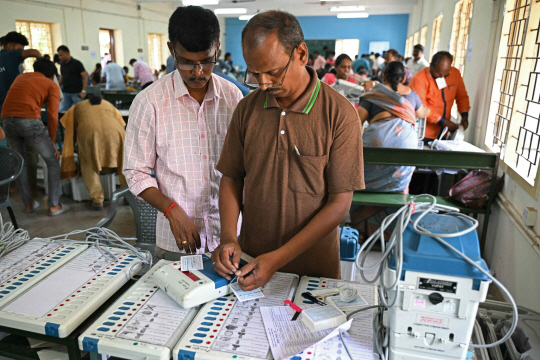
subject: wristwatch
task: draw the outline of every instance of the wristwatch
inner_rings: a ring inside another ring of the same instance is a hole
[[[86,93],[86,90],[82,90],[81,92]]]

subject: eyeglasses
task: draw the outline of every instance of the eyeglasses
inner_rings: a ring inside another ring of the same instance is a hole
[[[192,64],[180,63],[177,61],[175,51],[173,47],[173,53],[175,61],[175,62],[180,70],[189,71],[193,71],[197,65],[198,66],[199,66],[201,70],[208,70],[213,69],[213,68],[217,62],[217,50],[214,56],[214,61],[212,62],[203,62],[195,64]]]
[[[262,86],[273,87],[278,86],[282,86],[286,75],[295,50],[298,46],[297,44],[291,52],[288,62],[285,68],[279,72],[285,71],[280,83],[259,83],[259,79],[260,73],[254,73],[246,69],[246,72],[244,80],[245,85],[252,89],[256,89]],[[280,75],[275,75],[276,78]]]

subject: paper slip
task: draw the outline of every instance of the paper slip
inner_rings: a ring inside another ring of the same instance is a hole
[[[238,283],[237,282],[229,285],[231,289],[237,297],[240,302],[257,299],[258,298],[264,297],[264,295],[260,288],[250,291],[244,291],[240,288]]]
[[[181,257],[181,271],[200,270],[204,269],[202,257],[202,255],[195,255],[191,256],[185,256]]]
[[[368,304],[361,295],[358,294],[356,298],[356,299],[351,302],[345,302],[341,300],[339,295],[335,296],[328,297],[327,299],[331,299],[337,307],[343,310],[345,308],[363,306],[368,305]]]

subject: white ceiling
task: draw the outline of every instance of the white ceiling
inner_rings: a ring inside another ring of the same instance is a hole
[[[277,9],[287,11],[296,16],[319,16],[324,15],[329,16],[335,16],[338,12],[330,12],[331,6],[361,5],[366,7],[366,11],[371,15],[386,14],[407,14],[411,13],[418,0],[351,0],[331,1],[309,0],[219,0],[219,5],[203,6],[210,9],[221,8],[247,8],[247,14],[255,14],[262,11]],[[165,2],[162,0],[133,0],[138,3],[159,2]],[[181,6],[182,2],[178,0],[165,1],[176,6]],[[238,17],[238,15],[219,15],[227,17]]]

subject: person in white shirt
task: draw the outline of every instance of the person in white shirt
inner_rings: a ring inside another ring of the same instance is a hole
[[[104,68],[102,72],[102,82],[106,82],[106,89],[126,89],[126,83],[125,78],[126,74],[123,68],[119,65],[112,61],[108,61],[107,65]]]
[[[414,46],[413,54],[413,58],[407,61],[406,66],[410,70],[413,77],[421,70],[430,66],[429,62],[424,58],[424,47],[420,43]]]
[[[320,55],[318,51],[314,51],[313,53],[314,57],[314,62],[313,66],[314,70],[318,70],[324,68],[324,67],[326,63],[326,59],[321,55]]]

